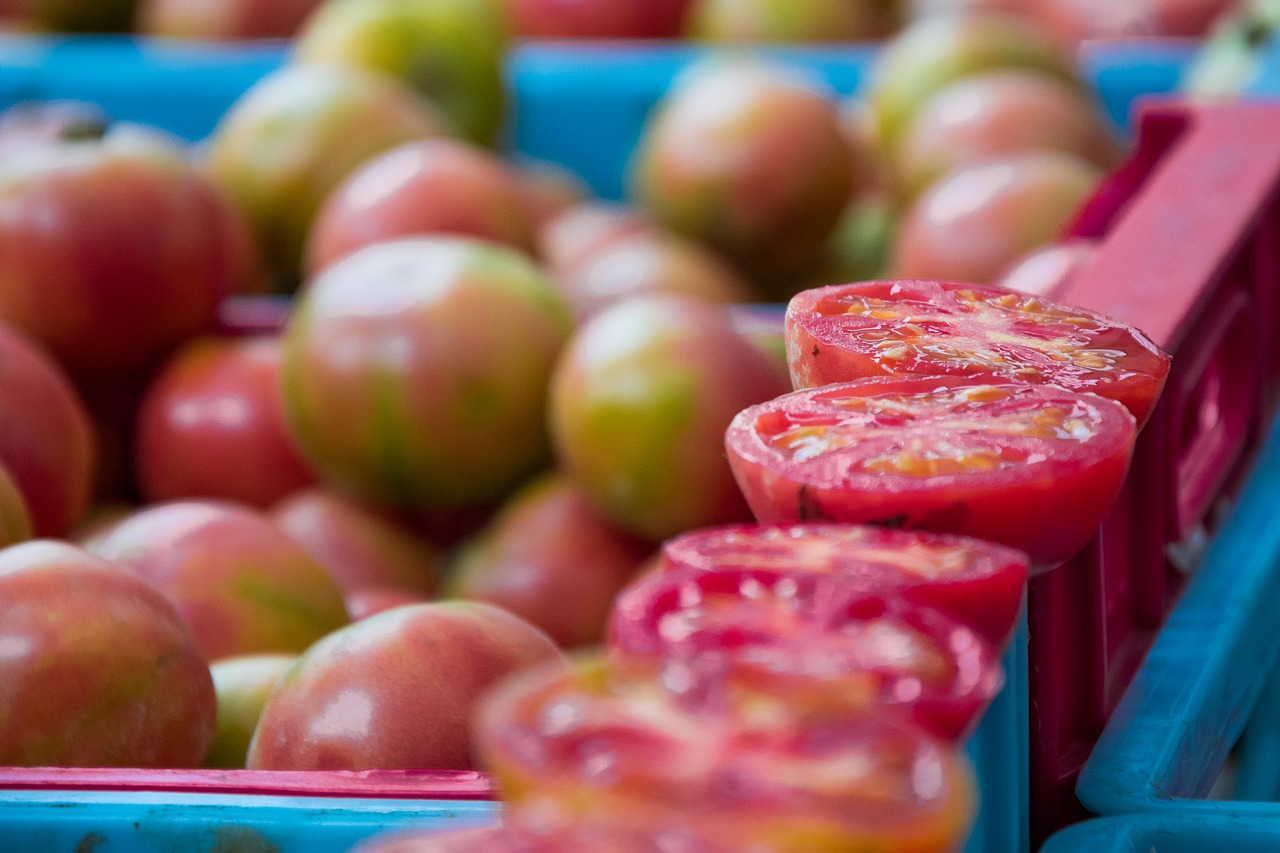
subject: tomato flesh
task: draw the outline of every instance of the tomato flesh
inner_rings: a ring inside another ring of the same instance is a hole
[[[866,282],[812,289],[796,295],[787,306],[786,327],[788,362],[795,388],[806,388],[878,375],[952,375],[997,377],[1001,380],[1053,384],[1078,391],[1088,391],[1120,402],[1143,424],[1160,396],[1170,363],[1167,355],[1139,330],[1096,313],[993,286],[922,280]]]
[[[929,607],[913,607],[892,593],[873,592],[840,576],[736,569],[709,570],[684,569],[659,574],[633,586],[619,598],[610,630],[610,648],[616,664],[668,682],[688,671],[721,683],[742,703],[758,702],[760,696],[774,697],[814,713],[857,713],[879,708],[902,714],[941,738],[956,740],[964,736],[1001,687],[1003,678],[992,647],[976,633]]]
[[[703,528],[667,540],[660,551],[663,570],[755,569],[780,572],[838,576],[844,583],[866,590],[890,591],[911,603],[933,607],[975,630],[996,646],[1003,646],[1011,632],[1021,604],[1030,563],[1026,553],[987,541],[918,530],[898,530],[875,526],[834,523],[805,523],[784,525],[731,525]]]
[[[520,674],[493,693],[480,714],[477,729],[481,759],[496,775],[511,814],[518,822],[533,809],[550,809],[574,819],[589,820],[605,816],[616,825],[662,831],[664,827],[695,825],[730,849],[784,851],[866,851],[912,853],[954,850],[968,833],[974,805],[972,772],[961,752],[890,716],[865,714],[809,717],[781,700],[750,706],[718,703],[705,683],[676,688],[651,679],[628,678],[599,656],[579,658],[572,668],[541,668]]]
[[[1023,550],[1030,556],[1034,571],[1053,567],[1073,555],[1089,540],[1117,495],[1131,460],[1136,426],[1133,417],[1121,405],[1101,397],[1047,385],[991,384],[975,377],[875,378],[794,392],[739,412],[726,432],[726,449],[736,479],[760,524],[787,524],[806,521],[863,523],[972,536]]]

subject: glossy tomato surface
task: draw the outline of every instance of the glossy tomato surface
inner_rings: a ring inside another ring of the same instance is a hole
[[[834,576],[850,587],[891,592],[912,603],[933,607],[973,628],[998,647],[1004,644],[1011,631],[1023,598],[1030,562],[1024,552],[983,540],[919,530],[899,530],[876,526],[832,523],[803,523],[782,525],[735,525],[701,528],[667,540],[661,548],[661,562],[665,571],[747,569]]]
[[[764,697],[751,708],[727,702],[714,684],[692,680],[672,690],[651,679],[629,679],[596,656],[578,659],[573,668],[537,668],[504,682],[482,706],[476,725],[478,754],[497,779],[515,819],[533,810],[552,810],[579,819],[606,817],[616,825],[658,830],[695,823],[731,849],[748,850],[756,843],[777,851],[863,851],[913,853],[955,850],[966,835],[974,807],[972,773],[959,751],[886,714],[809,717],[783,702]]]
[[[788,363],[795,388],[808,388],[873,376],[988,376],[1010,381],[1055,384],[1074,391],[1091,392],[1121,402],[1141,424],[1148,418],[1162,390],[1170,365],[1169,356],[1137,328],[1094,312],[991,286],[932,280],[885,280],[815,288],[796,295],[787,306],[786,322]]]
[[[0,673],[0,765],[94,767],[197,767],[215,737],[215,693],[209,669],[175,609],[156,589],[134,573],[70,545],[49,540],[36,540],[0,550],[0,633],[3,640]]]
[[[136,433],[136,474],[145,499],[155,502],[197,497],[226,499],[265,507],[316,480],[294,445],[286,426],[280,380],[283,349],[279,336],[221,339],[209,336],[189,342],[170,359],[148,387],[139,409]]]
[[[66,375],[41,346],[16,330],[0,322],[0,434],[0,460],[22,496],[36,536],[57,536],[67,535],[86,510],[91,495],[96,443],[86,406]]]
[[[892,593],[861,589],[840,576],[723,568],[711,571],[681,570],[660,574],[633,586],[619,598],[610,627],[610,648],[620,666],[635,666],[664,680],[690,668],[714,674],[745,697],[763,694],[824,713],[834,713],[843,706],[853,713],[879,708],[904,716],[942,738],[956,741],[968,732],[1004,681],[992,646],[972,630],[928,607],[913,607]]]
[[[1027,552],[1037,570],[1052,567],[1076,553],[1093,534],[1118,493],[1131,459],[1135,432],[1133,416],[1112,400],[1046,385],[992,384],[966,377],[878,378],[797,391],[739,413],[725,434],[731,468],[758,521],[771,525],[808,521],[841,521],[960,534],[995,541]]]

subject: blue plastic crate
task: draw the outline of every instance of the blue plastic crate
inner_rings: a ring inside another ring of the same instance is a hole
[[[1253,853],[1273,853],[1280,850],[1280,821],[1275,817],[1247,816],[1225,811],[1215,814],[1181,814],[1160,816],[1142,815],[1097,819],[1078,824],[1055,835],[1041,849],[1041,853],[1201,853],[1208,848]]]
[[[100,853],[225,850],[228,839],[238,840],[249,850],[335,852],[380,829],[413,825],[460,825],[491,820],[495,807],[492,803],[451,800],[378,800],[132,792],[0,791],[0,851],[92,849]],[[278,43],[222,48],[139,42],[117,37],[38,41],[0,38],[0,108],[20,99],[76,98],[97,102],[116,118],[155,124],[194,141],[208,135],[218,118],[250,84],[285,61],[284,47]],[[515,119],[507,134],[509,148],[523,155],[564,164],[581,173],[604,198],[619,197],[624,191],[626,165],[644,119],[675,76],[698,54],[692,47],[661,45],[626,50],[529,44],[514,51],[509,71]],[[1025,616],[1004,660],[1008,681],[968,745],[981,783],[982,805],[967,853],[1014,853],[1029,849],[1028,738],[1028,631]],[[1186,43],[1100,46],[1085,53],[1084,64],[1109,115],[1122,125],[1138,96],[1173,90],[1193,50]],[[875,53],[868,46],[774,52],[820,76],[837,93],[848,94],[862,85]]]
[[[1274,843],[1280,848],[1280,803],[1271,802],[1280,791],[1280,679],[1276,671],[1280,641],[1274,618],[1280,590],[1280,430],[1275,429],[1222,533],[1214,542],[1110,720],[1080,776],[1077,794],[1090,811],[1105,815],[1145,812],[1194,817],[1220,813],[1276,820]],[[1206,799],[1242,734],[1241,764],[1235,782],[1236,803]]]

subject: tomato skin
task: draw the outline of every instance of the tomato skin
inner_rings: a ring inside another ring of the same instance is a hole
[[[653,549],[602,517],[582,492],[561,472],[549,472],[525,484],[511,497],[487,528],[459,551],[451,567],[445,593],[451,597],[489,602],[520,616],[544,631],[563,648],[600,643],[615,598]]]
[[[993,648],[972,630],[930,608],[910,606],[892,593],[859,584],[844,576],[823,576],[802,572],[724,569],[707,571],[687,570],[669,571],[630,587],[618,600],[610,625],[609,650],[619,667],[633,667],[661,681],[674,670],[696,669],[713,673],[747,696],[760,693],[833,714],[843,705],[853,714],[877,708],[902,715],[939,737],[956,742],[968,732],[1004,682]]]
[[[927,853],[953,850],[969,830],[973,806],[972,773],[960,752],[887,715],[807,715],[765,696],[751,709],[729,703],[714,683],[693,681],[684,692],[669,691],[656,681],[631,678],[598,655],[577,657],[572,667],[538,667],[507,680],[483,703],[475,725],[480,760],[493,772],[517,821],[526,813],[551,809],[571,820],[607,819],[620,827],[639,827],[651,831],[694,824],[731,849],[751,849],[754,843],[779,853],[856,850],[872,853]],[[918,786],[916,772],[927,774],[938,785]],[[852,776],[841,768],[860,767]]]
[[[1132,455],[1135,427],[1133,417],[1116,402],[1047,385],[989,385],[973,377],[872,378],[795,392],[740,412],[725,434],[730,465],[758,521],[763,524],[834,521],[936,531],[987,539],[1027,552],[1035,572],[1054,567],[1077,552],[1093,534],[1120,490]],[[820,431],[817,441],[846,441],[847,446],[797,453],[775,445],[799,425]],[[1036,435],[1003,436],[986,430],[986,418],[1010,417],[1005,429],[1029,431],[1036,417],[1059,417],[1069,433],[1052,424]],[[871,415],[866,423],[850,417],[850,406],[877,407],[882,398],[894,406],[906,400],[906,415]],[[933,472],[902,470],[901,466],[934,466]],[[998,395],[990,405],[972,396]],[[954,456],[931,457],[937,450]]]
[[[825,523],[803,523],[783,525],[731,525],[698,529],[669,539],[662,545],[660,557],[662,571],[748,569],[833,576],[852,588],[890,592],[913,604],[932,607],[974,629],[996,647],[1002,647],[1009,638],[1023,600],[1030,561],[1025,553],[987,541],[920,530],[896,530],[878,526]]]
[[[0,418],[0,465],[4,465],[23,497],[35,536],[56,537],[68,534],[89,505],[97,445],[85,404],[66,375],[39,345],[15,329],[0,322]]]
[[[749,520],[750,514],[721,450],[724,429],[743,406],[771,398],[789,388],[785,371],[768,353],[737,332],[724,306],[688,297],[653,295],[630,298],[605,309],[579,327],[555,366],[551,382],[550,411],[552,438],[558,463],[604,515],[626,529],[653,542],[701,525]]]
[[[1122,403],[1142,425],[1160,397],[1170,365],[1169,356],[1137,328],[1088,310],[993,286],[946,281],[908,279],[862,282],[811,289],[798,294],[788,303],[785,321],[788,365],[795,388],[809,388],[874,376],[993,376],[1008,381],[1051,383],[1076,391],[1095,393]],[[916,338],[902,329],[908,320],[925,335]],[[894,357],[884,354],[900,345],[902,353]],[[958,347],[959,353],[937,351]]]
[[[316,480],[288,435],[280,389],[280,375],[283,352],[281,338],[277,336],[230,339],[202,338],[188,343],[165,365],[147,389],[138,412],[136,432],[136,465],[138,482],[146,501],[157,502],[196,497],[218,498],[265,507]]]
[[[215,696],[209,669],[172,605],[154,588],[129,570],[59,541],[35,540],[0,550],[0,632],[7,644],[0,661],[0,765],[90,767],[196,767],[203,758],[214,738]]]
[[[573,327],[569,307],[530,259],[513,249],[468,238],[435,236],[398,239],[368,246],[329,267],[308,286],[286,328],[283,379],[289,428],[304,455],[325,481],[371,502],[410,508],[446,508],[496,501],[546,462],[550,452],[546,423],[547,385],[557,358]]]
[[[256,274],[256,257],[246,224],[219,189],[187,159],[186,152],[161,133],[121,126],[99,140],[46,143],[7,155],[0,170],[0,267],[4,269],[0,298],[0,316],[45,344],[69,373],[83,381],[141,377],[183,340],[212,328],[220,299],[248,287]]]
[[[5,547],[32,538],[31,522],[25,501],[16,483],[3,464],[0,464],[0,547]]]
[[[307,266],[312,274],[363,247],[380,241],[421,234],[450,234],[474,237],[507,244],[528,252],[534,249],[534,225],[526,210],[515,172],[495,155],[478,146],[444,138],[411,141],[369,159],[355,169],[325,200],[309,233],[307,248]]]

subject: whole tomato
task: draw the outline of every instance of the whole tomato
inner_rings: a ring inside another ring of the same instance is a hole
[[[249,748],[247,767],[262,770],[467,769],[474,767],[469,725],[478,699],[502,677],[541,662],[560,659],[559,649],[541,631],[502,609],[481,603],[445,602],[400,606],[360,621],[326,637],[307,650],[284,675],[267,702]]]
[[[899,186],[906,196],[916,195],[946,173],[956,168],[1028,149],[1048,149],[1073,153],[1105,169],[1115,164],[1120,150],[1098,104],[1086,91],[1042,72],[1019,69],[999,69],[968,76],[939,90],[921,108],[896,149],[894,158]]]
[[[904,215],[895,237],[888,266],[889,275],[900,278],[936,278],[990,284],[1028,251],[1058,239],[1097,186],[1103,174],[1097,166],[1073,154],[1047,150],[1019,152],[957,169],[944,176],[917,198]]]
[[[0,665],[0,764],[30,766],[197,767],[212,743],[215,723],[215,696],[209,669],[175,609],[156,589],[130,571],[64,543],[40,540],[0,549],[0,634],[5,642]]]
[[[424,598],[435,593],[441,571],[442,555],[427,539],[387,512],[323,487],[313,487],[293,494],[274,506],[270,514],[273,521],[327,569],[350,603],[351,594],[374,589],[412,593]]]
[[[796,69],[762,60],[737,59],[711,61],[691,67],[674,85],[643,130],[632,166],[632,190],[641,207],[669,229],[706,241],[741,266],[751,276],[777,292],[789,278],[817,264],[817,253],[833,230],[853,190],[851,158],[834,99]]]
[[[68,378],[38,345],[4,323],[0,325],[0,461],[23,497],[35,536],[54,537],[67,535],[85,511],[91,495],[95,455],[95,439],[84,404]]]
[[[141,376],[182,341],[213,326],[219,302],[229,294],[249,288],[256,275],[255,255],[245,223],[223,194],[194,166],[174,141],[154,131],[117,125],[100,140],[76,140],[33,145],[0,158],[0,317],[42,341],[72,374],[87,382]]]
[[[282,290],[297,284],[306,236],[315,215],[327,195],[361,162],[380,152],[413,139],[442,135],[448,123],[439,111],[406,84],[390,76],[365,69],[291,64],[266,75],[245,92],[224,115],[209,140],[206,168],[247,217]]]
[[[93,545],[97,554],[127,567],[156,587],[173,603],[207,660],[258,652],[300,652],[322,636],[348,623],[341,593],[321,565],[262,514],[247,507],[216,501],[181,501],[146,507],[119,522]]]
[[[748,520],[750,516],[723,454],[723,434],[730,421],[743,407],[770,399],[791,389],[788,377],[780,362],[735,329],[726,307],[690,297],[661,295],[632,297],[603,310],[580,326],[558,363],[551,381],[551,427],[556,457],[564,470],[604,515],[631,532],[655,542],[691,528],[714,523]]]
[[[446,234],[474,237],[510,245],[529,252],[534,250],[535,229],[522,195],[516,172],[495,155],[475,145],[449,139],[416,140],[376,156],[362,164],[330,194],[318,214],[308,238],[307,267],[313,273],[366,245],[404,236]]]
[[[151,382],[141,403],[136,432],[136,477],[145,500],[159,502],[187,498],[218,498],[265,507],[315,480],[293,444],[286,428],[280,382],[283,349],[280,337],[201,338],[182,347]]]
[[[502,0],[328,0],[305,24],[294,43],[293,61],[369,69],[393,76],[416,88],[426,98],[441,108],[454,133],[479,144],[494,144],[502,124],[506,102],[504,62],[508,44],[507,22],[502,13]]]
[[[558,471],[537,478],[515,493],[489,526],[462,550],[451,566],[446,595],[498,605],[539,627],[564,648],[601,642],[615,597],[632,578],[653,547],[628,535],[600,515],[576,486]]]
[[[309,461],[325,480],[373,502],[419,508],[471,506],[496,500],[546,462],[549,452],[545,416],[547,385],[555,359],[572,329],[569,307],[529,258],[513,249],[468,238],[437,236],[402,239],[371,245],[329,267],[310,283],[287,327],[283,383],[291,431]]]

